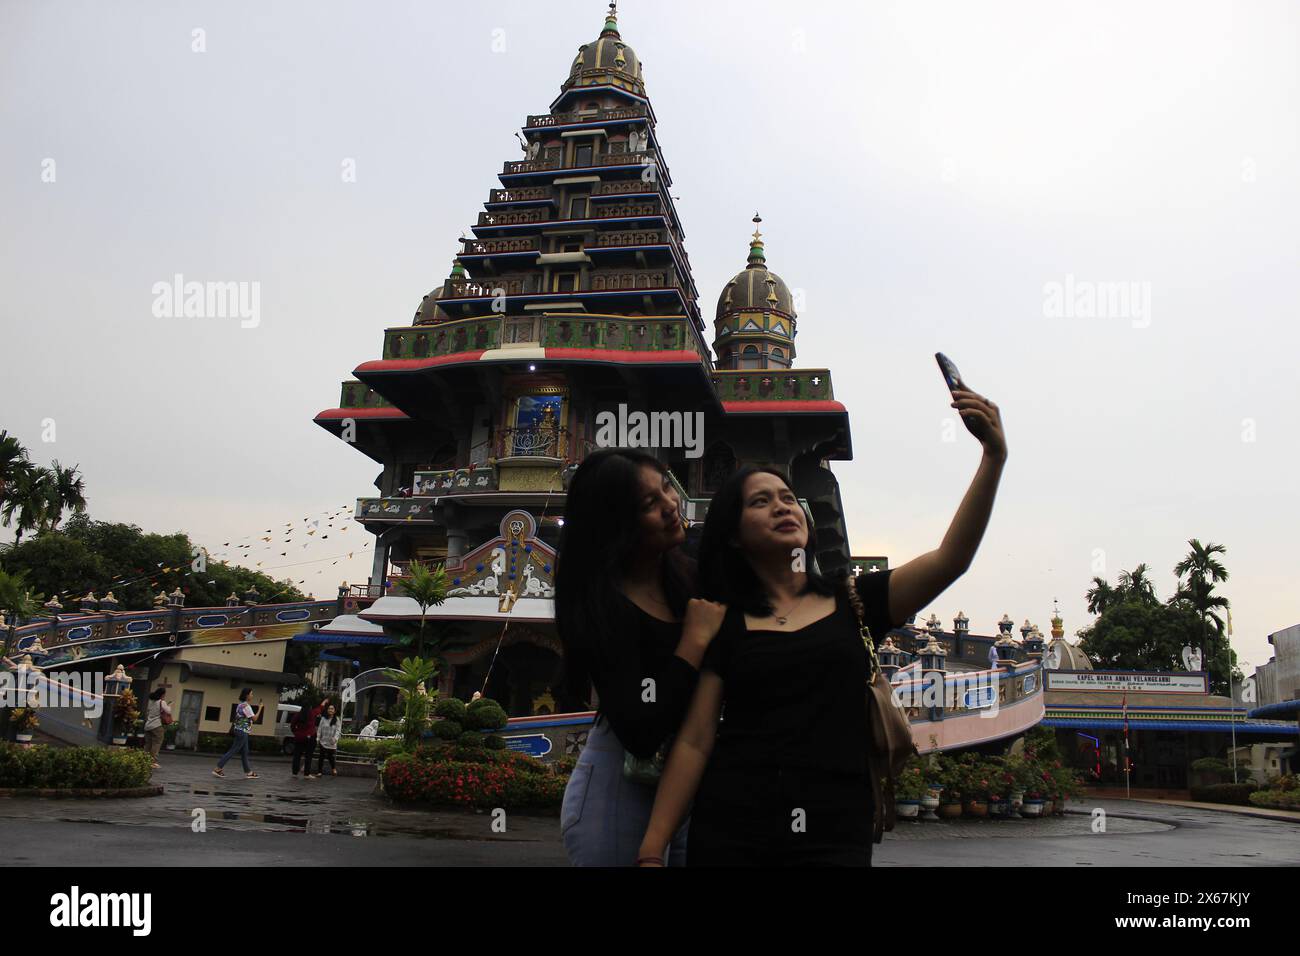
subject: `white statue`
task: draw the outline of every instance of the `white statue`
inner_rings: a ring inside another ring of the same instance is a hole
[[[1182,661],[1186,670],[1190,672],[1196,672],[1201,670],[1202,660],[1202,654],[1200,648],[1193,648],[1189,646],[1184,646],[1182,650]]]
[[[341,704],[355,703],[356,699],[355,678],[346,678],[342,680],[340,687],[341,699]]]
[[[374,719],[359,732],[358,736],[361,738],[373,738],[377,736],[379,727],[379,719]]]

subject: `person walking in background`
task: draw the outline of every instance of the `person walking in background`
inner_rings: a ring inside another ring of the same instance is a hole
[[[337,775],[336,760],[336,753],[342,729],[342,722],[334,705],[330,704],[320,718],[317,728],[317,737],[319,752],[317,776],[322,776],[327,758],[331,768],[331,775]]]
[[[224,764],[238,752],[246,777],[251,779],[259,776],[251,768],[249,757],[249,738],[252,723],[260,719],[264,705],[259,701],[256,711],[247,701],[252,692],[252,688],[243,688],[240,693],[231,730],[234,739],[231,746],[218,762],[217,766],[212,772],[215,776],[224,777]]]
[[[163,744],[166,725],[172,723],[172,712],[168,703],[163,699],[166,692],[164,687],[158,687],[150,695],[144,727],[147,747],[152,759],[152,769],[159,769],[158,756]]]

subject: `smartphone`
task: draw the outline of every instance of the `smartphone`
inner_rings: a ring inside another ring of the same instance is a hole
[[[935,357],[950,391],[963,390],[968,390],[955,364],[941,352],[936,352]]]

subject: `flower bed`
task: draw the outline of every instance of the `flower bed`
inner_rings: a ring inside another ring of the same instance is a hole
[[[0,742],[0,790],[53,790],[66,791],[89,790],[127,790],[148,787],[150,778],[152,759],[147,752],[136,749],[84,747],[53,748],[43,745],[20,747]]]
[[[383,765],[381,777],[385,793],[398,802],[481,809],[493,809],[558,811],[568,778],[540,761],[520,753],[471,747],[433,745],[420,747],[414,752],[392,756]]]
[[[1292,810],[1300,810],[1300,778],[1290,773],[1270,782],[1268,789],[1262,789],[1248,795],[1250,804],[1261,807]]]

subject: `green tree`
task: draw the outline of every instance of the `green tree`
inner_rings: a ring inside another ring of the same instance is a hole
[[[1180,581],[1180,586],[1173,600],[1187,602],[1201,618],[1201,638],[1199,646],[1206,649],[1208,622],[1212,621],[1217,634],[1222,635],[1225,630],[1225,623],[1218,611],[1227,611],[1229,604],[1227,599],[1214,593],[1215,585],[1227,580],[1229,573],[1215,555],[1226,555],[1226,546],[1213,543],[1204,545],[1197,539],[1193,538],[1188,543],[1191,550],[1175,567],[1175,573]]]
[[[407,596],[412,598],[420,608],[420,620],[417,638],[417,658],[423,657],[426,620],[429,608],[443,604],[447,597],[448,581],[445,571],[445,567],[441,564],[431,569],[422,563],[413,561],[409,567],[407,576],[400,581],[400,586]]]
[[[1155,593],[1154,586],[1148,576],[1148,566],[1144,563],[1140,563],[1131,571],[1121,571],[1119,578],[1119,590],[1122,600],[1134,599],[1140,602],[1148,604],[1158,604],[1158,599]]]
[[[1100,614],[1118,602],[1120,595],[1109,584],[1106,580],[1100,577],[1093,577],[1093,585],[1086,594],[1088,612],[1094,614]]]
[[[65,467],[61,466],[58,460],[54,460],[49,470],[51,477],[47,489],[46,523],[49,530],[57,530],[65,509],[77,514],[85,513],[87,503],[84,493],[84,480],[79,471],[79,466]]]
[[[30,467],[27,450],[17,439],[4,430],[0,430],[0,508],[8,499],[9,488],[17,478],[18,474]]]
[[[438,672],[438,664],[434,661],[417,658],[403,658],[399,668],[389,669],[388,675],[400,688],[399,701],[403,711],[403,749],[411,750],[418,746],[429,719],[437,694],[437,690],[429,691],[426,685]]]
[[[25,532],[43,529],[48,520],[50,498],[54,492],[55,482],[53,475],[48,469],[28,464],[16,469],[6,487],[4,503],[0,508],[0,524],[15,528],[15,546],[20,543]]]
[[[258,571],[206,559],[196,570],[195,547],[186,534],[147,534],[135,525],[94,521],[85,514],[74,514],[62,530],[50,532],[14,546],[0,556],[0,565],[10,572],[24,570],[31,581],[46,593],[63,595],[64,603],[72,603],[91,590],[100,598],[111,589],[124,610],[148,610],[158,592],[169,593],[180,587],[189,607],[221,606],[232,592],[239,597],[254,587],[261,596],[261,603],[291,602],[308,600],[291,581],[277,581]]]

